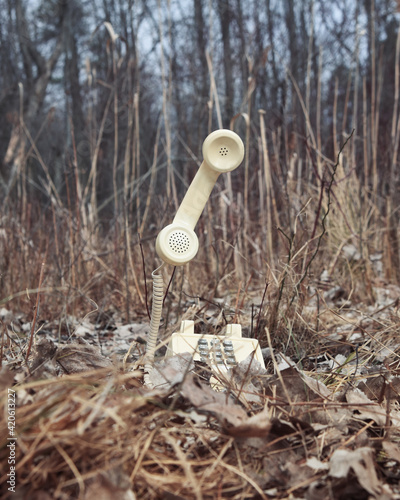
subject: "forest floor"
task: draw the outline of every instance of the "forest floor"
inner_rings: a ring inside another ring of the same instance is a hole
[[[335,286],[325,292],[323,306],[310,300],[287,338],[276,342],[275,334],[260,323],[258,332],[266,368],[252,358],[247,358],[225,374],[217,387],[210,383],[211,368],[183,354],[156,361],[153,388],[145,387],[141,368],[149,322],[146,317],[126,325],[116,310],[105,313],[95,321],[70,318],[65,326],[55,321],[41,321],[30,356],[26,359],[33,319],[8,308],[0,308],[2,335],[0,385],[2,403],[1,428],[8,430],[1,438],[0,498],[39,500],[217,499],[221,498],[248,499],[400,499],[400,288],[388,285],[375,288],[376,303],[367,306],[343,299]],[[245,335],[250,335],[252,311],[244,309],[239,317]],[[219,319],[210,310],[201,331],[212,334]],[[188,309],[193,320],[208,306],[199,300]],[[179,314],[169,320],[180,321]]]

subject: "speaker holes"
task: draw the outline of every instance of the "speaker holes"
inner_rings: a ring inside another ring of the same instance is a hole
[[[220,155],[223,156],[227,156],[229,152],[228,148],[224,146],[221,146],[219,152]]]
[[[170,249],[177,254],[184,254],[189,250],[190,246],[190,240],[188,236],[183,232],[179,231],[175,231],[169,236],[168,241]]]

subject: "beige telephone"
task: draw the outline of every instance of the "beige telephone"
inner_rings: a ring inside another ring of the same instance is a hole
[[[199,246],[198,239],[194,229],[216,182],[220,174],[234,170],[241,164],[244,156],[244,144],[237,134],[230,130],[222,129],[213,132],[206,138],[203,144],[203,161],[188,190],[171,224],[162,229],[158,235],[156,242],[156,251],[158,255],[165,263],[177,266],[181,266],[189,262],[196,256]],[[227,325],[225,335],[204,335],[194,334],[194,321],[183,321],[180,330],[172,335],[167,350],[167,357],[186,352],[192,353],[194,360],[207,362],[214,372],[221,373],[251,355],[257,361],[264,367],[264,363],[259,344],[257,340],[253,339],[241,338],[241,325],[235,324]],[[152,368],[161,313],[163,298],[163,285],[162,276],[155,271],[152,275],[154,280],[153,289],[153,302],[151,323],[147,346],[147,362],[145,366],[145,383],[150,385],[148,374]]]

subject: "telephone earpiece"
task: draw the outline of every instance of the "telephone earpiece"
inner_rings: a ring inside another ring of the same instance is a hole
[[[225,172],[229,172],[237,168],[243,160],[244,154],[244,144],[237,134],[229,130],[222,129],[213,132],[205,139],[202,150],[203,154],[203,161],[188,190],[182,202],[172,223],[164,228],[158,235],[156,243],[156,250],[159,257],[165,262],[177,266],[183,265],[193,259],[197,253],[199,245],[194,229],[214,186],[220,174]]]

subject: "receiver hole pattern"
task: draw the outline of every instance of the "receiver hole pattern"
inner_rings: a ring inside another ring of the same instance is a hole
[[[229,152],[228,148],[224,146],[221,146],[219,152],[221,156],[227,156]]]
[[[172,251],[178,254],[183,254],[189,250],[190,246],[190,240],[188,236],[183,232],[179,231],[177,231],[170,235],[168,240],[169,244],[170,247]]]

